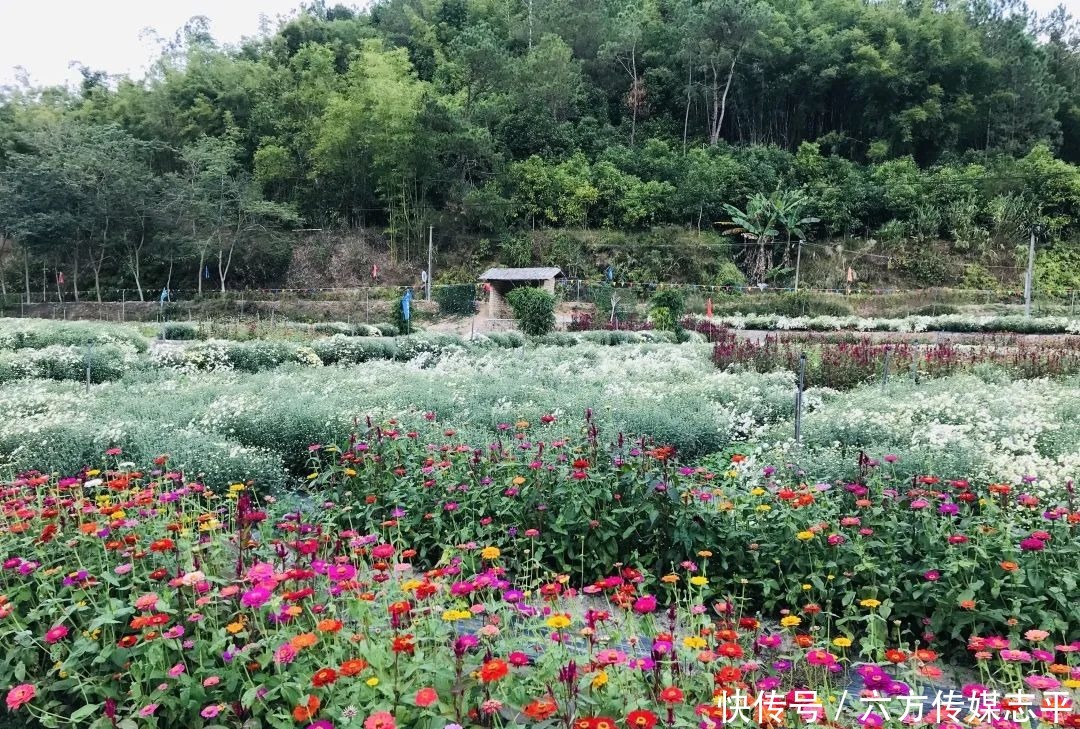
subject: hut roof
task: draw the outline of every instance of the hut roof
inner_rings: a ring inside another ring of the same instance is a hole
[[[558,278],[564,276],[563,272],[558,267],[531,267],[527,268],[490,268],[478,278],[482,281],[540,281]]]

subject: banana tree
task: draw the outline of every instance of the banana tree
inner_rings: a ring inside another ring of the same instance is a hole
[[[803,216],[809,199],[801,191],[775,192],[771,199],[779,222],[786,232],[786,244],[784,248],[781,267],[785,269],[789,268],[791,263],[791,244],[793,239],[800,240],[806,237],[807,226],[820,222],[820,218]]]
[[[753,251],[746,251],[745,267],[749,279],[756,283],[762,281],[772,265],[772,244],[779,231],[774,227],[777,219],[777,210],[770,198],[760,193],[756,193],[748,199],[745,211],[728,204],[722,205],[732,220],[722,223],[731,227],[722,231],[724,235],[741,235],[745,241],[756,241],[757,244]]]

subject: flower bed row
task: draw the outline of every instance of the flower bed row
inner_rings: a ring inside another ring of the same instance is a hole
[[[1080,319],[1064,317],[982,316],[963,315],[915,316],[900,318],[871,318],[851,316],[788,317],[776,315],[737,315],[716,316],[708,321],[731,328],[752,330],[867,331],[915,332],[932,331],[967,333],[1071,334],[1080,334]]]
[[[995,366],[1015,378],[1064,377],[1080,373],[1080,343],[1073,342],[1030,344],[1018,341],[1003,344],[994,340],[963,345],[944,342],[925,347],[902,342],[876,343],[867,337],[852,341],[834,341],[813,338],[820,335],[805,335],[801,337],[770,335],[761,341],[737,340],[732,332],[712,332],[714,364],[722,369],[734,366],[765,372],[781,369],[798,372],[802,354],[807,356],[805,386],[849,389],[873,380],[883,380],[887,377],[941,377],[957,374],[982,366]]]
[[[388,424],[343,448],[311,447],[319,494],[328,498],[301,510],[238,483],[218,493],[170,468],[166,455],[139,472],[113,448],[109,468],[58,478],[28,472],[2,487],[0,632],[6,648],[0,662],[7,707],[21,726],[133,727],[426,728],[527,725],[589,729],[824,723],[831,727],[913,724],[955,727],[974,716],[998,729],[1045,724],[1079,727],[1080,647],[1076,616],[1054,621],[1010,585],[1040,574],[1047,582],[1075,576],[1076,556],[1054,555],[1068,538],[1073,512],[1048,517],[1000,486],[984,493],[969,485],[922,482],[905,495],[887,495],[875,478],[836,491],[784,486],[739,497],[718,485],[727,474],[675,465],[671,450],[662,446],[600,454],[587,442],[528,447],[510,426],[505,448],[483,453],[451,440],[428,445]],[[741,548],[762,557],[772,522],[794,531],[782,544],[809,555],[809,575],[790,562],[759,559],[759,574],[734,572],[727,560],[739,557],[696,537],[660,572],[583,552],[583,570],[551,570],[546,552],[559,523],[509,521],[496,504],[488,516],[469,513],[496,491],[529,502],[557,481],[612,496],[571,539],[607,528],[605,517],[638,481],[650,495],[639,511],[667,504],[695,519],[713,512],[736,530],[744,519],[756,541]],[[884,572],[901,554],[872,545],[870,531],[891,521],[895,532],[927,530],[930,545],[951,534],[921,589],[909,590]],[[978,575],[1009,594],[1011,616],[999,622],[978,599],[954,612],[933,590]],[[976,671],[942,699],[938,631],[960,636]],[[783,573],[800,583],[769,624],[756,614],[751,594]],[[908,599],[934,609],[930,625],[907,626],[897,617]],[[431,527],[450,520],[464,536],[433,550]],[[405,491],[438,501],[439,513],[401,500]],[[823,525],[832,514],[827,504],[853,514]],[[1018,562],[991,566],[1002,555],[1015,555]],[[849,550],[858,560],[831,564]]]

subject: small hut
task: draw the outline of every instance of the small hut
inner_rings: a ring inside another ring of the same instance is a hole
[[[560,269],[555,267],[538,267],[534,268],[490,268],[479,277],[480,281],[488,284],[489,294],[487,315],[489,319],[504,319],[511,318],[505,296],[515,288],[526,286],[539,287],[553,294],[555,293],[555,284],[558,279],[566,277]]]

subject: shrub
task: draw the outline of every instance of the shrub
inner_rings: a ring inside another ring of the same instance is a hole
[[[400,330],[396,325],[388,323],[380,323],[373,326],[385,337],[394,337],[399,336]]]
[[[197,325],[191,322],[168,322],[162,326],[162,338],[168,340],[195,340],[204,338]]]
[[[337,335],[312,343],[312,349],[324,364],[331,365],[343,365],[356,364],[373,360],[386,360],[395,358],[397,351],[396,341],[390,338],[378,337],[349,337]]]
[[[434,298],[439,306],[441,314],[451,316],[472,316],[475,312],[476,287],[471,284],[441,286],[434,291]]]
[[[654,294],[651,301],[651,319],[656,329],[667,331],[677,331],[679,327],[679,322],[684,313],[685,301],[683,294],[678,289],[663,289]]]
[[[747,282],[744,274],[734,262],[730,260],[724,260],[719,265],[717,273],[715,277],[715,285],[723,287],[737,288],[741,288],[745,287]]]
[[[554,310],[555,306],[555,298],[545,290],[535,287],[520,287],[512,290],[507,296],[507,300],[513,310],[515,318],[522,331],[528,336],[541,336],[554,330],[555,326]]]

